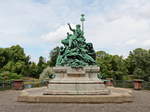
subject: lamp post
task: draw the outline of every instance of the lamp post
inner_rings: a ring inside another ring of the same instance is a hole
[[[81,14],[81,16],[80,20],[82,24],[82,30],[84,33],[84,20],[85,22],[84,14]]]

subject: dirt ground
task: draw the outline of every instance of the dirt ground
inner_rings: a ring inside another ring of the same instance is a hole
[[[0,91],[0,112],[150,112],[150,91],[133,91],[133,94],[135,98],[135,101],[131,103],[113,104],[115,103],[99,104],[86,104],[68,103],[30,103],[16,102],[18,94],[19,96],[19,91],[12,90],[8,90],[6,91]]]

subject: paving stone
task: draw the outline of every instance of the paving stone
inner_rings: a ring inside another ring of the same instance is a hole
[[[17,97],[20,93],[19,91],[9,90],[7,91],[0,91],[0,112],[149,112],[150,110],[150,91],[133,91],[133,95],[135,96],[135,101],[131,103],[113,104],[115,103],[98,104],[80,103],[30,103],[16,102],[17,98]]]

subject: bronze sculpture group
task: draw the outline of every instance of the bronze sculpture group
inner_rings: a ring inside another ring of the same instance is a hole
[[[74,34],[67,33],[67,38],[61,41],[61,43],[65,46],[63,47],[61,46],[60,48],[59,55],[57,59],[56,66],[63,66],[80,67],[92,65],[95,65],[95,60],[96,56],[95,52],[93,48],[93,44],[91,43],[86,43],[86,38],[85,40],[83,29],[82,31],[79,24],[76,25],[76,29],[73,29],[69,23],[68,22],[69,28],[73,33]]]

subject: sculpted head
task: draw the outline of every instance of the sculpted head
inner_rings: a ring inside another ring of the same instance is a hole
[[[76,29],[80,29],[81,26],[79,25],[81,24],[77,24],[76,27]]]

